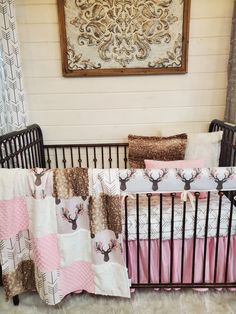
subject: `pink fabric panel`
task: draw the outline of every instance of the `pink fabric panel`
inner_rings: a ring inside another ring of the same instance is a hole
[[[206,257],[205,280],[208,283],[214,283],[214,277],[215,255],[216,238],[207,238],[207,252]],[[224,283],[225,277],[227,246],[228,237],[219,237],[217,273],[216,282],[220,283]],[[184,267],[183,283],[192,283],[193,244],[193,239],[186,239],[185,242]],[[195,256],[195,268],[194,283],[202,283],[204,253],[204,239],[196,239]],[[159,264],[160,240],[151,240],[151,282],[159,283]],[[173,283],[181,283],[181,264],[182,240],[174,240],[173,253]],[[170,250],[171,240],[166,240],[162,242],[162,283],[170,283]],[[148,283],[148,240],[140,240],[140,283]],[[129,276],[133,283],[137,283],[137,241],[129,241]],[[236,282],[236,235],[232,236],[231,237],[228,270],[228,282]],[[123,253],[125,258],[125,241]]]
[[[165,168],[169,169],[170,168],[183,168],[181,169],[188,168],[203,168],[204,166],[204,160],[200,159],[198,160],[180,160],[168,161],[148,160],[144,160],[146,169],[150,169]],[[201,199],[207,198],[207,193],[205,192],[201,192],[199,196],[200,200]],[[177,197],[181,197],[181,193],[176,193]]]
[[[40,238],[34,238],[33,241],[33,254],[34,262],[41,272],[49,272],[56,268],[58,268],[60,264],[59,250],[57,236],[53,234]]]
[[[204,166],[204,160],[200,159],[198,160],[181,160],[167,161],[149,160],[144,160],[146,169],[165,168],[196,168],[194,167],[203,168]]]
[[[15,235],[20,231],[28,229],[29,218],[28,215],[27,206],[25,201],[24,198],[19,197],[11,200],[1,200],[0,203],[0,240],[6,239],[10,238]]]
[[[60,270],[59,287],[63,296],[67,295],[68,293],[75,292],[75,291],[80,292],[81,290],[85,290],[90,293],[95,293],[95,289],[94,285],[93,274],[91,266],[91,263],[80,261],[74,263],[69,266],[61,268]]]

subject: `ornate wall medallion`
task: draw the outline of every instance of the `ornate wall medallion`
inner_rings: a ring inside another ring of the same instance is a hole
[[[187,73],[187,59],[189,24],[190,0],[58,0],[59,16],[61,35],[62,62],[63,72],[64,76],[91,76],[114,75],[149,74],[172,73]]]

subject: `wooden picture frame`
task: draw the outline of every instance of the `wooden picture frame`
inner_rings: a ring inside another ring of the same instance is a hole
[[[190,11],[190,0],[68,0],[58,0],[58,7],[63,76],[68,77],[91,76],[110,76],[152,74],[180,74],[187,73]]]

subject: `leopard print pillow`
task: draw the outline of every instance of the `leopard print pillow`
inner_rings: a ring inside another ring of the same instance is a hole
[[[185,155],[185,151],[187,142],[187,134],[183,133],[184,134],[180,134],[168,137],[141,136],[133,135],[128,135],[129,151],[129,163],[131,168],[145,168],[144,160],[147,159],[167,161],[179,160],[183,160]]]

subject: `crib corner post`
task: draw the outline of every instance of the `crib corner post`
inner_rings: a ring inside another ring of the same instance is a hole
[[[13,302],[14,306],[18,306],[19,304],[20,299],[19,301],[19,295],[17,295],[13,297]]]

